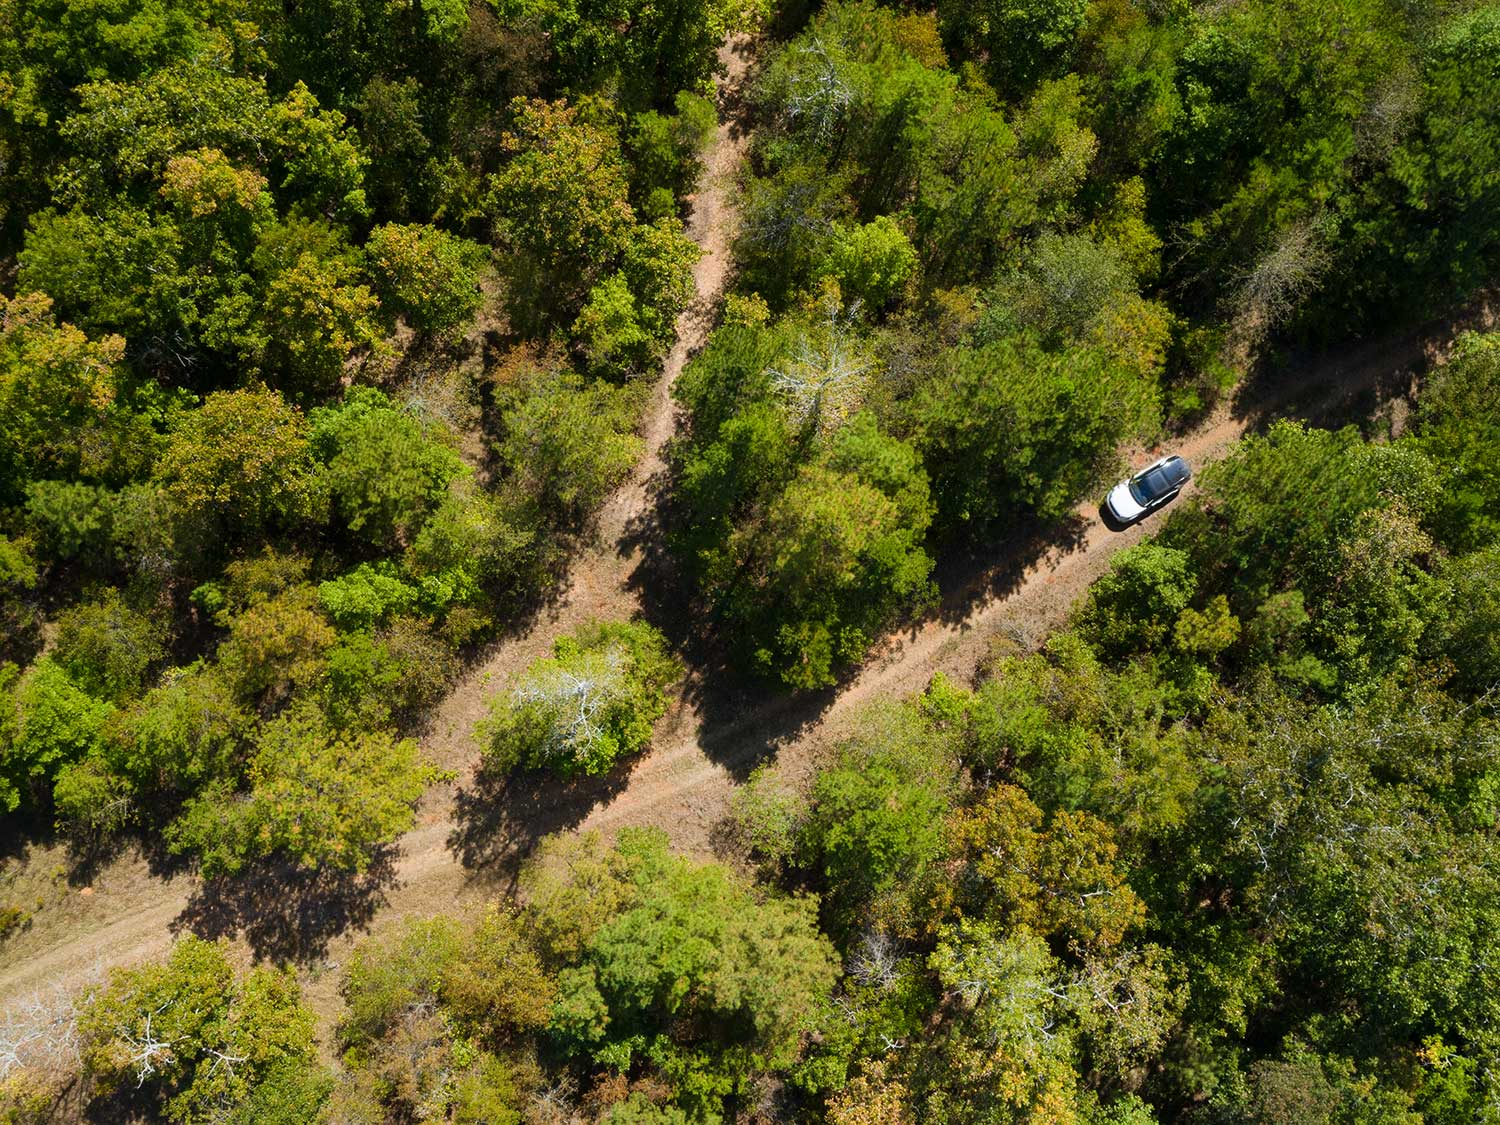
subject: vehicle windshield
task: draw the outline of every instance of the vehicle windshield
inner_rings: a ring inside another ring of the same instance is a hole
[[[1129,491],[1138,504],[1148,505],[1172,489],[1176,484],[1164,468],[1158,467],[1129,481]]]

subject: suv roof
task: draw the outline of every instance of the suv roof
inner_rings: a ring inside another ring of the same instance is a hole
[[[1186,481],[1190,475],[1187,465],[1180,457],[1174,455],[1149,467],[1132,479],[1132,491],[1140,502],[1149,503],[1178,487]]]

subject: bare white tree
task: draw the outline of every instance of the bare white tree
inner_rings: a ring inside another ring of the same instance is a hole
[[[1262,333],[1287,319],[1319,285],[1332,257],[1321,231],[1313,220],[1307,219],[1287,226],[1279,232],[1273,245],[1242,275],[1238,301],[1242,323],[1252,327],[1256,334]]]
[[[143,1026],[139,1030],[128,1024],[118,1025],[117,1035],[128,1048],[130,1061],[136,1072],[138,1088],[176,1058],[171,1048],[177,1040],[160,1038],[153,1029],[154,1019],[172,1005],[170,999],[146,1014]]]
[[[862,937],[859,946],[849,959],[849,974],[862,985],[878,987],[882,990],[888,990],[896,984],[905,950],[901,942],[883,931],[866,931]]]
[[[841,60],[832,55],[819,37],[815,36],[810,42],[794,52],[794,73],[786,99],[784,113],[791,124],[805,128],[819,141],[830,138],[854,102],[854,91],[841,72]]]
[[[76,1070],[81,1058],[77,1023],[80,1006],[103,979],[103,969],[97,966],[83,976],[82,983],[69,986],[56,984],[16,1000],[0,1012],[0,1082],[21,1070],[70,1073]]]
[[[977,1013],[991,1042],[1009,1041],[1029,1051],[1054,1038],[1057,1014],[1068,1007],[1070,999],[1062,981],[1055,977],[1054,965],[1044,947],[1037,941],[998,940],[989,934],[981,934],[978,941],[967,941],[945,951],[941,946],[937,955],[942,963],[938,967],[943,984],[957,995],[968,1009]]]
[[[1355,124],[1356,145],[1360,154],[1369,159],[1378,159],[1388,155],[1410,130],[1420,108],[1421,99],[1419,79],[1413,68],[1399,65],[1384,76],[1375,87],[1365,112]]]
[[[790,360],[769,370],[773,390],[782,398],[788,414],[796,425],[811,424],[821,430],[832,430],[853,414],[865,400],[872,367],[871,361],[847,326],[858,314],[860,304],[856,300],[845,315],[831,310],[827,325],[799,339]]]
[[[532,1095],[531,1112],[528,1119],[540,1125],[576,1125],[583,1120],[576,1107],[577,1091],[576,1084],[571,1077],[564,1076],[535,1091]]]
[[[232,1078],[235,1067],[248,1061],[249,1056],[231,1054],[225,1051],[209,1048],[208,1053],[213,1059],[210,1068],[210,1073],[215,1074],[222,1070]]]
[[[551,719],[545,746],[550,753],[570,754],[593,743],[603,733],[599,721],[602,712],[620,697],[625,685],[625,656],[617,646],[598,654],[592,654],[574,667],[552,666],[520,685],[513,691],[513,702],[519,706],[534,704],[542,707]]]

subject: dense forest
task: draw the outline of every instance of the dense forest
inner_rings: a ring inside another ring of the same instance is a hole
[[[93,838],[132,825],[219,872],[271,851],[352,867],[410,823],[411,804],[434,775],[401,727],[442,693],[464,652],[517,615],[544,590],[588,514],[637,459],[641,375],[651,372],[691,291],[692,245],[679,214],[715,111],[703,95],[730,10],[650,16],[629,31],[558,8],[500,16],[485,5],[239,13],[222,7],[18,5],[5,8],[4,241],[15,267],[3,314],[0,449],[6,671],[0,806]]]
[[[935,9],[858,0],[448,0],[224,5],[187,0],[0,0],[0,961],[34,906],[7,897],[6,868],[35,846],[89,872],[137,851],[162,870],[225,883],[271,871],[365,873],[413,824],[423,794],[460,773],[425,748],[431,713],[495,641],[534,627],[595,532],[600,507],[649,452],[643,422],[684,313],[711,317],[707,340],[670,387],[677,420],[656,492],[662,613],[570,627],[493,689],[472,738],[477,777],[564,787],[638,761],[687,676],[713,674],[755,699],[824,698],[849,681],[884,637],[937,605],[941,567],[1047,540],[1119,477],[1127,451],[1188,434],[1250,382],[1288,392],[1286,354],[1332,349],[1449,313],[1482,292],[1500,267],[1500,6],[1492,0],[940,0]],[[825,1122],[835,1125],[1471,1125],[1500,1114],[1500,334],[1468,333],[1423,377],[1398,418],[1328,429],[1286,418],[1251,431],[1096,581],[1038,647],[997,636],[972,683],[936,675],[919,695],[878,700],[805,771],[767,758],[734,793],[708,857],[676,853],[669,825],[546,837],[491,904],[380,926],[338,967],[338,1013],[315,1012],[302,969],[190,934],[73,990],[63,1004],[0,1013],[0,1122],[610,1125]],[[731,281],[698,311],[688,222],[722,123],[750,136],[734,180]],[[751,60],[743,82],[725,85],[724,42]]]

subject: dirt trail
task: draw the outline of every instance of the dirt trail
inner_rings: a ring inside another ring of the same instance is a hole
[[[382,931],[408,916],[430,914],[499,893],[516,849],[545,831],[575,827],[612,831],[629,824],[659,824],[682,850],[704,852],[734,784],[756,762],[773,755],[795,776],[808,770],[820,751],[838,738],[862,703],[919,690],[936,670],[967,680],[1001,637],[1028,648],[1041,640],[1116,553],[1154,531],[1157,520],[1117,533],[1106,529],[1092,505],[1079,506],[1068,537],[1039,551],[1020,543],[996,550],[1002,560],[951,583],[940,612],[890,638],[852,680],[826,699],[715,701],[706,682],[690,682],[683,701],[662,721],[652,751],[599,784],[571,788],[550,782],[533,792],[504,794],[505,813],[489,822],[475,817],[472,728],[494,692],[563,633],[593,617],[627,618],[643,607],[633,579],[643,560],[631,528],[652,511],[651,481],[663,470],[662,449],[674,430],[671,384],[707,336],[715,303],[727,280],[733,223],[730,191],[748,140],[732,120],[718,128],[688,228],[705,253],[694,269],[697,298],[679,320],[679,333],[642,425],[647,455],[601,511],[596,544],[575,561],[558,604],[525,634],[495,646],[439,706],[423,748],[461,774],[458,784],[434,788],[419,806],[417,826],[400,840],[393,870],[366,894],[365,911],[353,923],[331,928],[316,957],[302,959],[305,992],[328,1026],[338,1007],[336,966],[365,931]],[[200,887],[187,875],[164,882],[134,858],[108,866],[83,896],[76,891],[36,932],[21,934],[0,951],[0,1002],[83,972],[156,954],[168,946]],[[1234,410],[1226,406],[1170,446],[1198,467],[1215,459],[1267,413],[1301,394],[1323,404],[1365,393],[1380,403],[1406,394],[1413,372],[1441,352],[1459,325],[1449,324],[1351,349],[1333,361],[1324,356],[1280,379],[1271,400]],[[721,51],[731,92],[748,68],[745,43]],[[1138,449],[1131,460],[1142,465],[1155,451]]]
[[[946,597],[939,613],[891,637],[821,709],[782,701],[756,706],[710,730],[693,707],[681,707],[655,739],[652,751],[634,765],[627,785],[617,798],[593,808],[581,822],[584,829],[613,830],[628,824],[655,824],[668,828],[679,849],[706,851],[735,783],[757,762],[773,757],[792,778],[808,773],[822,751],[838,741],[862,706],[877,698],[898,698],[923,689],[937,671],[968,683],[999,642],[1030,650],[1063,622],[1071,606],[1108,567],[1115,553],[1138,543],[1159,528],[1160,516],[1121,531],[1110,530],[1091,501],[1076,508],[1070,535],[1036,553],[1001,547],[997,555],[1034,555],[1016,572],[1010,559],[980,571]],[[1203,423],[1167,445],[1198,468],[1222,458],[1234,443],[1264,420],[1282,414],[1340,419],[1362,398],[1364,407],[1406,402],[1416,374],[1443,358],[1460,330],[1495,326],[1495,307],[1483,302],[1458,317],[1393,337],[1357,344],[1338,356],[1320,355],[1291,366],[1266,393],[1253,389],[1215,410]],[[1140,467],[1161,455],[1162,448],[1132,450],[1132,467]],[[777,734],[777,720],[789,712],[789,731]]]
[[[695,298],[678,319],[676,340],[665,360],[640,430],[647,450],[625,484],[615,491],[600,510],[594,544],[570,565],[561,600],[522,636],[497,645],[438,706],[425,747],[439,762],[459,768],[472,758],[471,732],[498,687],[538,656],[548,654],[555,638],[594,618],[625,619],[640,611],[639,598],[630,581],[641,561],[641,549],[631,541],[630,527],[651,508],[650,482],[664,470],[663,450],[675,427],[675,405],[670,392],[688,359],[703,346],[711,329],[716,305],[728,278],[734,218],[732,204],[735,172],[743,159],[748,137],[731,114],[721,112],[722,120],[705,158],[705,166],[687,226],[689,235],[704,252],[694,267]],[[749,40],[736,38],[720,49],[719,58],[727,72],[721,82],[722,102],[735,97],[749,66]]]
[[[809,771],[822,751],[838,741],[862,706],[878,698],[899,698],[923,689],[937,671],[968,683],[998,642],[1031,650],[1063,622],[1070,608],[1094,580],[1106,572],[1115,553],[1141,541],[1160,527],[1159,516],[1118,532],[1106,526],[1095,503],[1083,503],[1075,510],[1072,532],[1062,543],[1047,547],[1016,574],[1003,565],[985,569],[948,597],[939,613],[890,637],[825,707],[784,735],[767,734],[767,708],[754,708],[738,721],[709,733],[690,709],[683,709],[632,772],[628,787],[614,800],[589,812],[581,827],[611,830],[629,824],[657,824],[670,829],[676,845],[685,850],[705,850],[736,782],[756,762],[773,756],[793,778]],[[1219,460],[1248,429],[1250,422],[1225,405],[1169,447],[1197,467]],[[1329,393],[1368,385],[1378,375],[1414,367],[1430,347],[1414,337],[1395,351],[1383,343],[1335,372]],[[1161,455],[1162,449],[1134,450],[1132,466],[1140,467]]]
[[[475,759],[472,728],[486,714],[488,701],[516,672],[550,649],[555,638],[592,619],[626,619],[640,612],[640,599],[630,583],[643,554],[630,535],[633,524],[652,509],[651,482],[664,470],[663,451],[676,426],[671,388],[689,358],[705,343],[731,267],[734,179],[750,139],[733,113],[721,112],[722,120],[707,153],[698,192],[692,197],[688,233],[704,252],[693,268],[695,298],[678,320],[676,342],[665,359],[640,429],[647,450],[627,481],[607,501],[599,514],[593,544],[573,561],[556,604],[521,635],[495,645],[447,696],[432,718],[422,747],[434,759],[467,775]],[[44,924],[11,940],[0,952],[0,1001],[21,995],[81,968],[134,960],[161,952],[173,941],[175,923],[191,905],[198,881],[184,875],[165,881],[152,875],[145,861],[133,856],[106,867],[89,887],[73,892]],[[380,899],[384,915],[396,915],[449,908],[469,883],[448,845],[455,821],[455,786],[440,786],[426,796],[418,810],[418,825],[401,839],[394,877]],[[722,106],[734,106],[750,64],[750,39],[727,41],[718,54],[726,72],[720,83]],[[349,937],[330,941],[324,962],[338,958]]]

